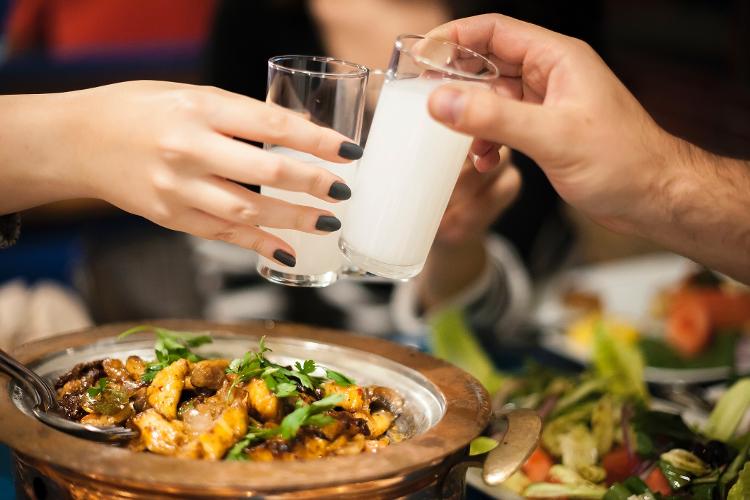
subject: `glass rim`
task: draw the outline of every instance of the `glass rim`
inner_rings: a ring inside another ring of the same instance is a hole
[[[432,67],[444,73],[470,79],[481,81],[487,81],[496,79],[500,77],[499,67],[485,56],[473,50],[453,42],[444,39],[428,37],[424,35],[406,33],[400,35],[396,38],[395,47],[399,52],[410,55],[417,61]],[[420,56],[404,46],[404,40],[408,39],[417,40],[429,40],[453,47],[462,52],[467,53],[483,61],[487,67],[491,70],[491,73],[485,74],[475,74],[446,67],[441,64],[436,64],[427,58]]]
[[[281,55],[272,57],[268,59],[269,68],[288,73],[301,73],[310,76],[328,78],[362,78],[367,76],[370,70],[366,66],[333,57],[292,54],[288,55]],[[326,63],[336,63],[353,70],[347,73],[337,73],[296,68],[293,68],[283,65],[282,61],[289,61],[292,60],[302,60]]]

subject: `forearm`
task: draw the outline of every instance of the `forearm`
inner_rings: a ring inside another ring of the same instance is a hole
[[[436,242],[433,246],[423,270],[417,279],[418,295],[422,309],[428,310],[448,301],[476,280],[484,269],[487,259],[484,239],[473,238],[458,246],[446,245]]]
[[[656,191],[659,195],[650,197],[648,204],[654,207],[650,220],[632,221],[635,234],[652,240],[711,268],[727,274],[741,281],[750,283],[750,162],[721,157],[707,152],[682,140],[674,139],[665,156],[665,161],[669,163],[662,166],[665,174]]]
[[[75,136],[66,129],[66,111],[68,98],[61,94],[48,95],[22,95],[0,96],[0,214],[10,213],[51,202],[74,197],[81,194],[66,171],[69,167],[65,161],[67,149],[77,147],[71,140]]]

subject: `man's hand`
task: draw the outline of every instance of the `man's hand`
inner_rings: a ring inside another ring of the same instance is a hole
[[[591,48],[581,41],[497,14],[491,14],[453,21],[430,32],[428,36],[450,40],[490,57],[499,66],[501,77],[493,90],[446,84],[432,94],[429,104],[432,115],[447,126],[485,141],[508,145],[530,156],[538,163],[562,198],[603,225],[615,230],[646,237],[717,269],[750,281],[750,164],[714,156],[663,131]]]

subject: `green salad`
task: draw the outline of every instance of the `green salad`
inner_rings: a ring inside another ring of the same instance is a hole
[[[544,420],[540,444],[521,469],[503,485],[526,498],[602,499],[608,500],[695,499],[750,499],[750,433],[738,436],[738,427],[750,407],[750,378],[736,380],[720,399],[705,423],[698,426],[687,425],[681,415],[655,410],[643,378],[643,357],[637,348],[612,336],[600,325],[595,334],[593,365],[585,372],[574,375],[557,372],[545,366],[529,363],[521,375],[495,374],[489,377],[495,387],[492,404],[496,408],[534,408]],[[439,321],[433,327],[442,352],[451,352],[444,345],[471,334],[453,315],[449,321]],[[488,378],[487,361],[479,350],[472,349],[475,360],[466,359],[466,353],[458,360],[463,368],[480,367],[479,377]],[[472,449],[489,450],[493,447],[484,436]]]

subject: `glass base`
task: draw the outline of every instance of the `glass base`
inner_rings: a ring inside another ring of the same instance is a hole
[[[424,262],[414,265],[396,265],[385,263],[364,255],[351,247],[342,237],[339,241],[339,247],[344,254],[357,269],[374,275],[386,278],[405,281],[419,274],[424,266]]]
[[[302,287],[310,287],[317,288],[326,287],[334,283],[338,280],[338,272],[332,271],[318,275],[305,275],[288,273],[274,269],[267,265],[259,263],[257,267],[259,274],[269,281],[287,286]]]

